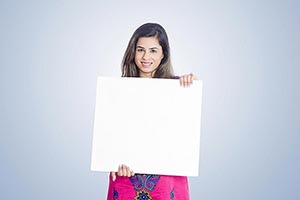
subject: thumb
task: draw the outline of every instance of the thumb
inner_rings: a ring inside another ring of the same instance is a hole
[[[112,180],[115,181],[116,179],[116,173],[115,172],[111,172]]]

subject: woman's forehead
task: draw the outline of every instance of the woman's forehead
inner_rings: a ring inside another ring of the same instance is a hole
[[[137,42],[136,46],[145,46],[149,47],[150,46],[154,46],[158,47],[162,45],[160,45],[158,40],[157,37],[140,37]]]

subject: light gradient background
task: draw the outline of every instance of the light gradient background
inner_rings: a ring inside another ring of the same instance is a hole
[[[200,177],[190,178],[190,192],[192,200],[231,200],[300,199],[300,152],[299,148],[300,138],[300,96],[299,92],[300,58],[300,4],[298,0],[264,1],[188,1],[95,1],[30,1],[0,0],[0,7],[0,157],[0,199],[59,200],[105,199],[107,188],[107,173],[90,172],[91,151],[97,75],[120,76],[120,65],[122,57],[132,32],[140,25],[149,21],[161,23],[166,29],[170,37],[172,59],[176,74],[195,72],[204,83],[201,143]]]

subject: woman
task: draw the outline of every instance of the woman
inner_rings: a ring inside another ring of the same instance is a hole
[[[181,86],[188,87],[196,79],[193,74],[185,75],[178,77],[174,76],[170,58],[170,51],[168,38],[165,30],[161,25],[154,23],[146,23],[138,28],[133,34],[130,40],[122,62],[122,77],[160,78],[179,78]],[[136,200],[165,200],[170,199],[189,200],[188,181],[186,176],[169,176],[161,175],[135,174],[127,165],[120,165],[117,172],[111,172],[107,200],[125,200],[129,199]]]

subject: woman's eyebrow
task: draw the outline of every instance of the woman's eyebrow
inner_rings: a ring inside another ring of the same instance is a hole
[[[158,50],[160,48],[156,47],[152,47],[148,49],[152,50]],[[136,48],[144,49],[146,48],[142,46],[137,46]]]

